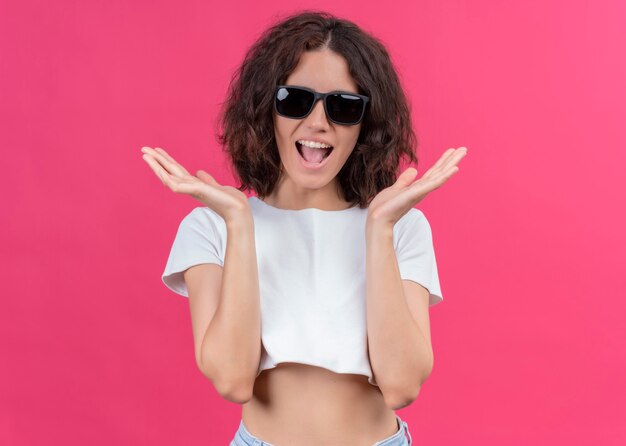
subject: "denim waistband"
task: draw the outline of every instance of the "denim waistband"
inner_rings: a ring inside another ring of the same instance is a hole
[[[393,436],[377,442],[373,446],[402,446],[406,444],[405,441],[408,440],[408,446],[412,445],[412,438],[407,423],[404,421],[396,414],[396,418],[398,425],[398,431]],[[241,420],[237,431],[235,435],[235,440],[231,442],[231,446],[273,446],[271,443],[265,442],[251,434],[244,425],[243,420]]]

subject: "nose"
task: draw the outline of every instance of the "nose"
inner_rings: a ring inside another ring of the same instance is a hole
[[[323,99],[319,99],[314,105],[313,109],[309,115],[307,116],[307,120],[310,127],[317,128],[326,128],[329,126],[329,122],[327,118],[326,113],[324,108]]]

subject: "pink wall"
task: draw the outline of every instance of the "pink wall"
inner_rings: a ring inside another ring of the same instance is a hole
[[[190,170],[205,169],[222,182],[235,185],[213,136],[216,114],[231,75],[249,45],[276,16],[314,5],[355,21],[386,43],[412,101],[423,173],[448,147],[469,147],[457,175],[417,206],[427,214],[433,228],[444,301],[430,312],[436,367],[415,403],[397,413],[408,422],[416,445],[619,445],[626,443],[625,406],[626,401],[624,175],[626,148],[624,136],[626,9],[622,1],[410,1],[365,5],[359,1],[290,1],[258,2],[221,2],[26,1],[0,3],[0,132],[3,146],[1,259],[2,296],[0,314],[0,443],[16,445],[57,444],[227,444],[237,428],[241,407],[223,400],[195,367],[188,302],[163,287],[160,277],[180,219],[200,203],[166,190],[141,158],[141,145],[164,147]]]

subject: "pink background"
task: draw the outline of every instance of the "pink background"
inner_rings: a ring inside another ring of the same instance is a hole
[[[188,301],[166,289],[159,279],[180,220],[200,202],[166,190],[141,158],[141,146],[163,147],[190,170],[205,169],[223,183],[236,185],[215,140],[215,119],[230,78],[247,48],[274,19],[312,5],[350,19],[385,42],[411,100],[418,137],[421,175],[448,147],[469,147],[458,174],[416,206],[425,212],[433,228],[444,301],[430,311],[436,367],[417,400],[397,413],[409,423],[415,445],[621,445],[626,443],[625,246],[625,192],[626,8],[622,1],[409,1],[367,5],[359,1],[288,1],[213,2],[29,1],[0,3],[0,132],[2,137],[0,362],[0,443],[14,445],[73,444],[228,444],[239,423],[241,407],[222,399],[195,367]]]

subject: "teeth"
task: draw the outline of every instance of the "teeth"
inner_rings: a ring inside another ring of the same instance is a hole
[[[312,148],[329,148],[333,146],[317,142],[305,140],[298,140],[297,142],[303,145],[305,145]]]

